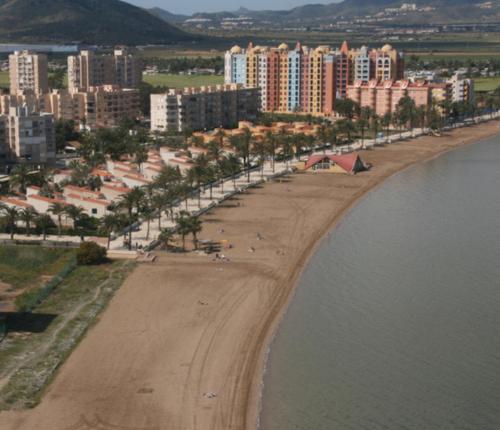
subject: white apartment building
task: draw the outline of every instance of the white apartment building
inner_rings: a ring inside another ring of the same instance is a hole
[[[44,54],[40,54],[29,51],[17,51],[9,56],[10,93],[14,95],[21,93],[32,93],[38,95],[44,94],[48,92],[48,69],[47,56]]]
[[[260,88],[245,88],[237,83],[212,87],[188,88],[181,90],[171,90],[166,94],[151,94],[151,131],[161,131],[174,130],[180,132],[186,130],[206,130],[220,127],[227,128],[236,127],[239,121],[255,121],[259,112],[261,103],[260,98]]]
[[[53,116],[51,114],[34,112],[26,106],[10,108],[9,115],[0,115],[0,162],[26,162],[32,164],[43,164],[55,161],[56,151],[54,124]]]
[[[463,78],[457,73],[451,78],[446,82],[451,84],[451,102],[470,102],[474,101],[475,96],[474,89],[474,81],[471,79],[467,79]]]

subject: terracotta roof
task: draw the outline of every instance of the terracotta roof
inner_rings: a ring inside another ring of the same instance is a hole
[[[332,161],[343,169],[349,173],[353,172],[357,161],[361,157],[356,153],[351,153],[349,154],[340,155],[324,154],[320,154],[312,155],[308,160],[305,165],[305,169],[309,169],[316,164],[326,159],[328,159]]]
[[[150,183],[149,182],[146,178],[136,175],[130,174],[128,174],[124,176],[126,178],[135,180],[146,183]]]
[[[89,188],[84,187],[80,187],[72,185],[66,185],[64,188],[64,190],[71,190],[76,191],[81,193],[85,193],[90,194],[88,193],[98,196],[101,194],[99,192],[93,191]]]
[[[43,196],[33,194],[26,197],[29,199],[34,199],[47,202],[50,203],[56,203],[67,204],[67,202],[66,201],[61,199],[51,198]]]
[[[33,206],[24,201],[12,198],[6,197],[1,197],[0,200],[9,204],[16,206],[28,208],[34,207]]]
[[[131,191],[131,189],[127,187],[120,186],[116,186],[104,184],[104,185],[101,186],[101,190],[103,188],[119,192],[123,193],[127,193]]]
[[[87,198],[79,195],[73,194],[69,194],[68,197],[71,198],[87,202],[98,204],[105,206],[108,206],[112,203],[110,202],[105,200],[99,199]]]

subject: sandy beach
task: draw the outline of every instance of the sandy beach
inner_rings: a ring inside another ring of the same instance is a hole
[[[114,429],[133,430],[256,430],[263,370],[267,349],[292,296],[297,279],[322,237],[332,229],[358,200],[388,177],[415,163],[428,160],[454,148],[500,133],[500,122],[493,121],[474,127],[460,129],[440,138],[426,137],[361,152],[362,159],[373,166],[372,170],[354,176],[327,174],[298,173],[240,195],[205,215],[201,239],[226,240],[234,247],[223,251],[229,262],[212,261],[212,257],[195,254],[170,254],[159,252],[157,263],[140,265],[127,280],[104,313],[59,371],[37,407],[27,411],[0,412],[0,428],[7,430],[31,429],[46,430]]]

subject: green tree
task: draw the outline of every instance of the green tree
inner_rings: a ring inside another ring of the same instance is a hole
[[[60,238],[62,231],[62,216],[66,214],[67,205],[62,203],[57,202],[53,203],[52,203],[48,210],[48,212],[52,213],[53,215],[57,217],[58,223],[58,235]]]
[[[17,221],[19,218],[19,213],[18,209],[14,206],[10,207],[0,202],[0,211],[3,215],[3,219],[7,228],[10,233],[10,239],[13,240],[17,227]]]
[[[132,248],[132,227],[137,218],[137,214],[139,213],[141,208],[144,201],[145,194],[143,189],[139,187],[134,187],[131,191],[126,194],[122,195],[119,203],[119,207],[123,208],[127,213],[127,220],[129,224],[128,237],[128,247],[130,251]]]
[[[162,249],[168,249],[171,241],[172,241],[174,234],[174,230],[170,228],[165,228],[161,230],[161,232],[158,237],[158,240]]]
[[[105,234],[106,234],[107,238],[107,248],[109,251],[112,234],[117,231],[122,227],[122,220],[117,214],[111,213],[107,213],[100,221],[100,231]]]
[[[10,174],[9,181],[11,190],[18,188],[21,193],[25,194],[28,186],[32,184],[34,179],[35,179],[31,169],[27,165],[23,164],[19,164],[13,168]]]
[[[66,213],[73,223],[73,229],[77,234],[78,230],[79,224],[78,224],[81,220],[84,214],[84,209],[81,207],[73,205],[68,205],[66,208]]]
[[[190,216],[188,219],[189,228],[189,232],[192,234],[193,238],[193,244],[196,251],[198,248],[198,239],[197,235],[202,231],[202,223],[201,219],[197,216]]]
[[[182,211],[179,213],[178,224],[178,232],[181,236],[182,240],[182,248],[184,252],[186,250],[185,245],[185,239],[190,233],[191,235],[191,225],[190,214],[186,211]]]
[[[20,212],[19,219],[24,223],[26,231],[26,235],[30,237],[31,231],[31,227],[32,223],[36,220],[38,214],[36,210],[32,207],[29,207],[24,209]]]
[[[39,214],[37,218],[36,219],[36,223],[37,229],[39,229],[42,233],[43,239],[45,242],[47,235],[47,229],[54,225],[53,224],[52,218],[47,214]]]
[[[335,109],[337,113],[343,117],[351,120],[358,115],[360,110],[359,105],[350,99],[338,99],[335,104]]]

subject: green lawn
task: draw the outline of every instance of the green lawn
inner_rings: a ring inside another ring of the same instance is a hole
[[[491,91],[495,89],[500,86],[500,77],[493,77],[489,78],[478,78],[474,79],[475,83],[475,90],[481,92]]]
[[[49,277],[58,273],[67,264],[74,254],[73,250],[57,248],[56,249],[46,248],[39,246],[0,246],[0,281],[4,283],[9,284],[12,289],[18,289],[28,287],[35,287],[43,284],[48,280],[43,277]]]
[[[148,75],[144,76],[144,81],[152,85],[159,86],[166,86],[172,88],[194,87],[206,85],[214,85],[223,83],[223,76],[207,75],[186,75],[164,74],[158,74],[154,75]]]
[[[9,73],[4,71],[0,71],[0,88],[8,88],[9,86]]]

